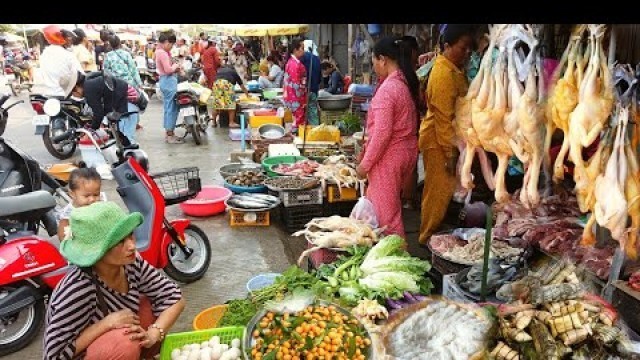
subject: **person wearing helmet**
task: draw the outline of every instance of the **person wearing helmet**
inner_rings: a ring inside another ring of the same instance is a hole
[[[98,129],[105,115],[112,111],[123,113],[128,111],[127,103],[128,89],[128,85],[126,81],[114,77],[101,72],[85,74],[79,73],[77,82],[72,91],[72,95],[77,98],[84,98],[87,104],[91,109],[93,114],[92,129]]]
[[[63,46],[68,42],[63,35],[62,30],[56,25],[49,25],[43,29],[45,39],[50,45],[45,48],[40,58],[40,66],[44,88],[43,95],[50,96],[58,96],[65,97],[69,96],[77,81],[78,72],[83,72],[82,66],[74,54]]]

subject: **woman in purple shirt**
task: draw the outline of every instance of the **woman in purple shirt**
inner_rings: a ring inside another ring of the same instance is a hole
[[[158,46],[155,54],[156,66],[156,70],[160,76],[159,82],[159,86],[163,96],[164,114],[164,126],[166,133],[165,141],[170,144],[183,143],[183,139],[175,136],[174,131],[176,125],[179,109],[177,104],[174,98],[177,91],[177,84],[178,82],[176,74],[181,70],[181,65],[172,63],[170,52],[176,41],[176,36],[171,33],[161,33],[159,37]]]

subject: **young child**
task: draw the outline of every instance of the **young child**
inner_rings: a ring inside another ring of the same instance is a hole
[[[58,238],[61,242],[65,237],[64,230],[69,224],[69,217],[72,210],[76,208],[90,205],[101,200],[101,179],[100,175],[95,168],[86,166],[84,162],[80,161],[77,165],[79,167],[71,172],[68,184],[69,188],[69,193],[73,201],[63,208],[58,215]]]

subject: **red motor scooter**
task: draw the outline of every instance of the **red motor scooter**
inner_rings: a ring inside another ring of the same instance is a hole
[[[36,191],[23,195],[0,198],[0,356],[15,352],[29,344],[37,334],[44,321],[45,313],[45,301],[58,283],[64,276],[70,266],[58,251],[56,242],[47,240],[21,228],[16,228],[16,224],[28,223],[30,219],[38,219],[56,206],[55,198],[47,191]],[[145,221],[134,231],[138,250],[142,257],[152,265],[163,270],[171,277],[181,282],[189,283],[199,279],[205,274],[210,264],[211,250],[208,238],[200,228],[185,219],[169,221],[165,216],[165,206],[184,201],[194,196],[201,189],[198,167],[179,169],[150,176],[140,164],[138,159],[147,160],[142,151],[123,146],[116,135],[115,143],[120,161],[114,165],[112,171],[119,186],[117,190],[129,210],[142,212]],[[118,117],[108,116],[111,126],[117,128]]]

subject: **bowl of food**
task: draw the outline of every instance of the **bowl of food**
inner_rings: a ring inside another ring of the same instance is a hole
[[[340,94],[338,95],[334,95],[323,97],[318,97],[318,106],[323,110],[343,110],[347,109],[351,107],[352,95],[348,94]]]
[[[202,186],[202,190],[197,194],[195,198],[186,201],[179,204],[181,209],[186,215],[200,217],[212,216],[225,212],[226,208],[225,201],[232,196],[232,191],[223,187],[217,186]]]
[[[363,324],[358,321],[349,311],[337,305],[324,301],[317,301],[304,308],[302,312],[272,311],[265,309],[258,312],[248,324],[244,339],[245,359],[276,358],[277,345],[286,343],[290,345],[289,355],[293,358],[304,358],[303,349],[317,358],[350,359],[367,360],[373,358],[372,353],[371,339]],[[296,331],[288,330],[289,324],[296,324]],[[328,341],[318,334],[327,334]]]
[[[222,177],[226,179],[227,177],[235,175],[239,172],[243,171],[245,172],[247,171],[262,172],[262,165],[255,163],[231,163],[222,166],[219,170]]]
[[[250,171],[240,171],[233,175],[225,178],[225,182],[224,186],[235,193],[245,193],[243,192],[255,193],[266,192],[267,188],[264,184],[265,177],[261,171],[248,170]]]
[[[265,124],[258,127],[258,132],[263,139],[268,139],[270,140],[279,139],[285,136],[286,131],[284,127],[276,124]]]

